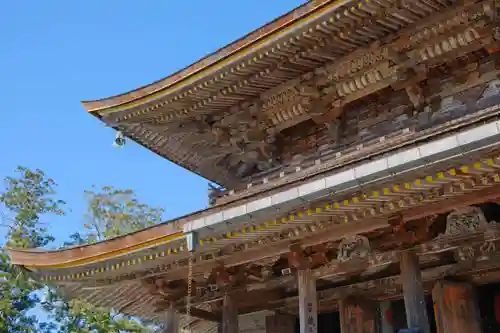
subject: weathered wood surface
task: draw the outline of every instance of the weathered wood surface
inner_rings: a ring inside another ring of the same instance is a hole
[[[450,253],[467,267],[471,267],[470,265],[482,262],[493,264],[499,260],[495,250],[500,247],[500,226],[492,226],[487,233],[480,231],[466,235],[460,235],[444,237],[440,237],[432,241],[419,245],[414,248],[414,252],[424,260],[429,260],[434,255]],[[399,250],[396,250],[383,253],[371,253],[367,252],[365,257],[360,258],[354,257],[347,261],[342,261],[334,260],[320,267],[311,270],[311,273],[315,279],[335,279],[339,281],[347,279],[351,276],[369,272],[373,274],[388,267],[390,264],[394,264],[400,262]],[[258,290],[278,288],[283,285],[288,285],[294,282],[293,276],[283,276],[262,282],[245,284],[234,289],[249,295],[248,292],[254,292]],[[209,292],[206,288],[204,293],[199,295],[195,302],[205,302],[222,297],[223,292]],[[356,247],[350,247],[351,251],[355,251]]]
[[[500,62],[498,54],[498,0],[464,1],[415,0],[371,3],[341,18],[317,24],[295,38],[210,83],[176,95],[177,100],[163,100],[138,113],[106,115],[103,119],[161,155],[172,157],[185,167],[214,179],[236,191],[211,191],[215,204],[251,196],[255,201],[268,190],[340,167],[498,115],[500,108],[491,107],[500,103]],[[444,274],[459,274],[476,282],[497,279],[499,234],[496,228],[483,228],[467,234],[447,228],[446,235],[431,242],[420,238],[421,231],[396,233],[386,219],[399,215],[403,230],[405,224],[435,214],[447,213],[451,207],[471,205],[500,198],[500,187],[494,184],[498,165],[494,171],[479,175],[457,175],[468,180],[464,183],[453,182],[407,195],[399,192],[381,200],[365,200],[357,207],[351,206],[306,219],[299,225],[297,219],[271,236],[254,235],[251,241],[232,243],[226,239],[196,258],[194,273],[196,282],[194,304],[224,302],[222,333],[235,332],[234,314],[227,309],[241,307],[243,312],[262,307],[277,308],[300,304],[302,323],[310,308],[302,296],[293,295],[294,277],[278,273],[291,267],[307,273],[311,279],[326,279],[337,286],[319,291],[317,298],[336,301],[361,291],[380,299],[398,297],[403,293],[407,304],[409,324],[416,325],[426,321],[421,302],[430,282]],[[113,294],[125,299],[130,295],[151,295],[159,302],[140,303],[144,297],[137,296],[127,307],[138,313],[154,308],[160,311],[173,302],[177,310],[184,310],[185,284],[170,286],[166,282],[184,280],[187,275],[186,252],[168,258],[145,260],[134,268],[126,265],[100,272],[92,265],[77,281],[72,277],[61,284],[90,298],[103,300]],[[398,257],[399,251],[412,247],[414,254],[441,266],[419,275],[416,257]],[[229,282],[209,281],[203,275],[220,266],[233,271]],[[192,315],[206,320],[220,321],[220,314],[193,308]],[[288,268],[277,262],[290,252],[290,246],[299,241],[302,251],[288,256]],[[301,327],[301,333],[314,333],[318,322],[313,320],[313,326]],[[378,238],[371,246],[358,246],[359,240]],[[401,264],[402,276],[393,277],[395,264]],[[392,234],[391,242],[380,238],[377,232]],[[340,234],[345,236],[346,249],[339,248]],[[448,267],[450,253],[459,263]],[[247,292],[248,302],[234,299]],[[339,193],[335,200],[352,199]],[[74,274],[67,269],[58,278]],[[137,281],[153,278],[149,285]],[[278,258],[268,263],[261,263],[270,257]],[[232,299],[223,294],[229,290]],[[110,267],[118,267],[114,259]],[[319,252],[317,245],[327,249]]]
[[[271,257],[288,253],[293,239],[288,238],[287,234],[283,234],[284,239],[272,240],[251,244],[243,248],[239,247],[215,253],[211,256],[200,257],[194,267],[194,273],[199,276],[223,263],[227,267],[242,265]],[[445,213],[452,207],[472,205],[487,201],[493,201],[500,198],[500,185],[493,185],[482,189],[475,190],[448,199],[444,197],[440,200],[434,198],[435,202],[402,209],[400,214],[405,221],[411,221],[432,215]],[[310,246],[338,240],[345,234],[355,235],[361,233],[368,233],[388,226],[388,220],[381,217],[374,219],[366,218],[362,220],[339,225],[333,225],[324,229],[319,229],[314,232],[303,232],[301,242],[302,246]],[[160,275],[169,280],[184,279],[187,275],[187,258],[180,258],[176,261],[162,265],[157,265],[153,268],[145,268],[140,271],[120,275],[119,271],[109,278],[102,278],[90,276],[78,281],[83,284],[87,279],[92,286],[97,286],[128,282],[134,280]],[[449,188],[443,187],[443,194],[448,194],[449,190],[450,195],[456,195],[457,188]],[[399,213],[394,208],[394,213]]]
[[[397,254],[402,248],[380,253],[370,243],[366,244],[366,236],[353,236],[347,235],[343,241],[312,247],[301,245],[301,251],[296,251],[297,267],[308,267],[300,262],[307,262],[314,267],[310,271],[314,278],[319,279],[325,278],[336,284],[336,287],[318,291],[318,298],[322,300],[337,300],[361,292],[368,297],[376,299],[392,299],[401,295],[401,277],[377,278],[386,274],[390,275],[394,274],[389,268],[400,261]],[[452,229],[442,224],[442,230],[445,234],[431,241],[413,247],[413,251],[424,260],[428,260],[433,265],[442,265],[443,271],[435,270],[436,274],[431,278],[427,278],[424,271],[423,282],[449,275],[459,275],[466,277],[473,275],[473,279],[482,279],[481,274],[498,266],[500,261],[496,250],[500,244],[500,226],[489,223],[485,223],[475,210],[468,210],[463,207],[459,211],[453,210],[450,219]],[[287,264],[284,256],[282,261],[269,276],[256,270],[256,266],[225,267],[226,272],[210,283],[223,283],[212,291],[198,274],[193,304],[210,303],[223,299],[225,291],[221,288],[225,283],[230,289],[231,295],[243,294],[262,303],[242,303],[242,312],[255,311],[262,308],[277,309],[298,305],[298,300],[290,291],[282,294],[284,288],[293,289],[294,279],[292,275],[279,276],[279,265]],[[177,310],[184,307],[182,297],[185,293],[185,285],[180,281],[171,284],[165,276],[149,282],[157,289],[148,291],[166,299],[172,299],[171,294],[181,299],[175,303]],[[459,263],[451,267],[444,267],[453,255]],[[392,231],[384,229],[374,234],[381,238]],[[279,257],[269,261],[260,265],[275,265]],[[157,304],[160,311],[165,309],[164,305]],[[428,284],[424,283],[423,290],[429,290]],[[484,190],[478,190],[472,193],[478,195]],[[326,264],[324,260],[330,250]],[[320,311],[324,309],[320,303]],[[326,237],[324,232],[320,237]],[[234,299],[232,303],[239,304]],[[471,200],[480,200],[471,197]]]
[[[317,312],[318,303],[317,299],[316,282],[310,270],[306,269],[297,271],[297,284],[299,296],[299,317],[300,333],[318,333],[318,310]]]
[[[482,333],[479,309],[474,288],[472,285],[465,283],[452,282],[443,280],[437,282],[432,292],[436,322],[437,333]]]
[[[403,292],[406,311],[407,323],[409,328],[420,328],[422,333],[431,333],[430,330],[429,318],[427,313],[424,287],[423,289],[422,277],[418,261],[418,258],[414,252],[407,251],[401,253],[400,266],[401,264],[401,280],[403,287]]]
[[[486,274],[487,270],[498,266],[498,257],[495,250],[500,246],[498,226],[491,225],[486,233],[482,231],[440,237],[432,241],[420,245],[415,248],[416,253],[423,258],[430,258],[448,253],[454,255],[460,263],[452,267],[445,266],[441,269],[435,269],[430,272],[424,271],[423,282],[432,281],[447,275],[458,275],[468,277],[471,273],[478,284],[483,279],[490,279],[491,273]],[[376,299],[392,299],[401,296],[401,281],[399,276],[373,280],[367,276],[368,281],[359,283],[348,282],[351,276],[360,274],[360,266],[365,271],[371,270],[372,274],[377,272],[376,267],[387,267],[387,263],[398,263],[397,251],[390,251],[386,253],[369,253],[365,256],[354,247],[349,246],[351,253],[362,255],[345,262],[338,262],[336,258],[331,264],[311,270],[316,278],[332,278],[338,281],[344,280],[348,285],[326,290],[319,291],[318,298],[322,300],[337,300],[347,296],[361,292]],[[257,301],[266,299],[265,304],[256,303],[243,305],[242,312],[256,311],[262,308],[274,309],[289,306],[297,306],[297,300],[290,296],[282,303],[283,296],[279,292],[273,297],[273,293],[284,286],[293,286],[294,276],[284,276],[261,282],[244,283],[239,286],[235,286],[232,292]],[[201,289],[197,288],[197,293],[193,300],[194,304],[218,301],[224,297],[224,292],[218,291],[208,291],[201,293]],[[203,319],[213,320],[217,318],[216,314],[199,311],[192,314]],[[165,311],[165,305],[157,303],[157,311]],[[182,300],[176,304],[177,309],[183,310],[184,305]],[[159,289],[161,294],[169,295],[169,289]],[[429,291],[427,283],[424,288]],[[162,282],[157,286],[165,286]],[[320,307],[321,312],[325,309]],[[253,293],[259,291],[258,295]]]
[[[291,315],[285,314],[280,314],[278,313],[273,315],[266,317],[266,333],[294,333],[295,331],[296,317]]]
[[[231,296],[226,294],[223,299],[222,312],[222,333],[239,333],[238,314],[238,309]]]
[[[312,25],[307,33],[300,34],[279,48],[272,48],[226,76],[206,82],[206,86],[189,89],[173,100],[162,102],[126,116],[114,114],[103,118],[108,124],[119,127],[134,139],[139,140],[150,149],[179,163],[227,187],[246,188],[247,182],[258,181],[300,167],[305,168],[319,146],[322,151],[335,150],[341,151],[354,142],[359,143],[398,129],[408,123],[427,126],[437,119],[465,112],[463,100],[446,99],[449,85],[456,85],[450,77],[463,81],[468,79],[475,66],[465,66],[462,57],[480,60],[488,56],[486,49],[492,51],[497,43],[493,31],[495,27],[495,3],[491,0],[450,3],[433,0],[417,0],[410,2],[373,3],[356,8],[357,14]],[[431,112],[419,112],[436,102],[438,106]],[[376,107],[363,107],[374,99]],[[399,22],[392,27],[380,22]],[[279,55],[267,57],[278,49]],[[424,119],[428,116],[434,117],[431,122]],[[188,98],[189,94],[198,96],[194,99]],[[144,115],[152,111],[156,116]],[[442,103],[436,96],[446,100]],[[250,69],[258,63],[258,68]]]
[[[179,333],[179,316],[177,312],[173,306],[170,306],[166,311],[164,327],[165,326],[163,333]]]

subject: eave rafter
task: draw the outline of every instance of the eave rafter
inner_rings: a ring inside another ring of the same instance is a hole
[[[494,121],[481,128],[493,128],[487,136],[478,135],[469,143],[471,129],[457,131],[456,141],[468,141],[424,157],[426,165],[420,165],[420,148],[417,159],[398,164],[393,160],[372,160],[364,165],[377,169],[372,163],[384,162],[387,169],[382,173],[365,174],[356,165],[351,169],[353,178],[338,185],[330,180],[310,177],[304,187],[297,183],[273,193],[265,193],[270,203],[249,211],[249,201],[200,214],[199,218],[181,218],[173,228],[157,227],[170,235],[150,238],[151,232],[137,232],[144,237],[134,241],[134,234],[126,236],[127,249],[118,249],[116,240],[103,244],[64,250],[57,254],[13,251],[13,262],[25,266],[43,280],[60,286],[72,296],[79,297],[99,306],[112,306],[125,313],[155,319],[170,306],[185,315],[187,291],[193,289],[191,315],[197,319],[182,326],[196,326],[200,321],[221,322],[221,300],[230,294],[242,313],[264,308],[292,313],[297,306],[296,271],[311,270],[311,276],[318,280],[320,308],[331,310],[339,299],[362,292],[375,299],[390,299],[401,295],[399,271],[400,256],[410,247],[420,258],[425,288],[437,279],[452,273],[480,283],[499,275],[500,226],[488,221],[480,206],[500,201],[500,150],[483,142],[498,139],[498,122]],[[427,128],[418,135],[407,130],[404,138],[415,140],[474,124],[480,119],[497,117],[499,106],[490,97],[500,92],[498,58],[488,53],[498,51],[498,1],[383,0],[348,2],[339,6],[332,2],[320,1],[322,7],[305,27],[298,28],[290,36],[277,36],[276,44],[264,46],[234,63],[181,87],[164,99],[163,93],[152,92],[148,102],[134,101],[93,111],[106,122],[145,146],[185,167],[226,184],[240,181],[242,177],[227,172],[217,176],[225,167],[207,159],[237,147],[241,157],[246,153],[240,142],[251,143],[267,158],[266,144],[276,139],[274,132],[290,128],[306,120],[313,126],[324,126],[333,140],[338,142],[340,119],[348,106],[381,97],[388,91],[409,100],[407,113],[431,109],[438,99],[440,106],[436,113],[453,110],[454,94],[472,86],[479,97],[458,106],[464,113],[473,104],[473,112],[457,120]],[[195,231],[199,237],[191,268],[184,233]],[[451,69],[455,92],[434,89],[433,80],[444,86],[442,72]],[[378,150],[368,149],[373,155],[380,154],[384,138],[378,137]],[[361,144],[355,149],[366,159],[365,147]],[[468,147],[474,148],[463,156],[456,152]],[[325,183],[312,189],[310,185],[319,179]],[[83,252],[78,259],[70,259],[70,253]],[[40,256],[50,257],[50,262],[38,263]],[[244,135],[244,140],[238,141],[232,131]],[[189,154],[195,149],[203,150],[206,154]],[[457,68],[461,60],[468,64],[465,68]],[[332,176],[346,175],[342,170]]]
[[[168,100],[140,110],[119,115],[110,116],[109,122],[131,121],[135,118],[161,123],[192,116],[192,112],[203,108],[203,112],[212,112],[220,108],[224,109],[234,105],[239,100],[244,100],[243,104],[249,103],[248,96],[254,94],[256,98],[261,93],[286,81],[297,77],[311,69],[315,69],[330,61],[333,54],[337,63],[339,57],[345,56],[353,52],[360,55],[367,50],[361,50],[371,42],[378,41],[382,36],[389,35],[386,39],[390,39],[400,34],[401,26],[414,24],[434,12],[445,9],[437,0],[433,5],[427,4],[423,6],[400,2],[389,1],[383,6],[363,1],[348,10],[341,8],[319,23],[296,33],[291,38],[282,40],[268,49],[261,52],[212,79]],[[192,93],[195,100],[200,99],[190,107],[168,113],[159,109],[180,100],[189,98]],[[204,97],[207,93],[202,88],[214,84],[216,88],[208,98]],[[251,75],[252,65],[266,68]],[[451,9],[439,19],[456,14],[455,10]],[[161,114],[157,116],[145,116],[156,109]],[[237,94],[239,89],[247,88],[251,91],[245,91],[242,97]],[[216,103],[216,109],[210,109],[210,103]],[[269,85],[263,84],[267,80],[275,81]],[[199,97],[194,96],[199,91],[204,91]],[[226,96],[227,101],[218,101]],[[249,87],[258,82],[257,87]],[[229,81],[220,82],[226,77]],[[218,89],[221,84],[226,88]],[[353,29],[360,35],[355,35]],[[237,81],[231,85],[231,80]],[[406,17],[402,21],[399,17]],[[362,26],[360,30],[355,29]]]
[[[446,172],[436,172],[435,176],[425,176],[414,181],[385,187],[374,191],[369,195],[356,194],[352,197],[333,202],[322,203],[302,211],[294,211],[288,216],[254,226],[228,231],[221,235],[208,236],[207,240],[200,239],[200,257],[196,258],[196,264],[193,270],[195,275],[210,271],[223,263],[225,267],[232,267],[287,253],[294,241],[301,240],[301,246],[311,246],[338,240],[340,235],[353,232],[357,233],[366,232],[388,227],[392,220],[388,221],[388,217],[397,216],[406,222],[445,212],[455,205],[471,205],[500,198],[500,179],[497,159],[487,159],[482,162],[451,169]],[[83,268],[70,269],[65,274],[60,270],[47,273],[44,278],[49,281],[78,281],[96,286],[127,282],[148,277],[161,275],[170,280],[182,279],[185,275],[187,260],[187,250],[176,252],[173,256],[161,257],[157,256],[154,251],[149,254],[140,253],[135,259],[125,258],[110,265],[106,264],[87,269]],[[134,267],[144,267],[142,271],[129,272]],[[411,243],[411,237],[400,239]]]
[[[143,103],[144,97],[156,97],[166,91],[177,89],[187,83],[205,78],[211,70],[227,67],[231,68],[231,64],[250,52],[260,48],[262,44],[273,40],[278,34],[292,31],[297,25],[312,18],[314,19],[330,9],[339,7],[338,1],[326,0],[315,0],[317,1],[308,2],[296,8],[264,26],[254,31],[243,38],[232,43],[169,77],[152,84],[124,94],[93,101],[86,101],[82,102],[89,112],[95,112],[106,109],[109,111],[113,111],[123,106],[134,106]]]
[[[259,123],[265,133],[275,133],[311,118],[320,126],[326,126],[334,143],[339,140],[340,119],[346,105],[388,88],[406,91],[414,108],[419,111],[429,100],[419,84],[428,78],[428,70],[466,54],[484,48],[491,49],[496,43],[493,31],[496,25],[495,6],[492,0],[459,2],[446,7],[439,1],[414,2],[388,1],[383,5],[371,2],[346,10],[335,11],[306,28],[297,30],[294,35],[256,53],[209,84],[192,87],[170,104],[166,101],[136,109],[102,116],[104,121],[124,131],[127,135],[160,155],[221,185],[231,188],[241,186],[243,176],[224,163],[238,164],[246,158],[254,159],[264,148],[251,151],[232,152],[233,146],[223,145],[220,139],[225,126],[236,130],[243,120],[239,117],[237,123],[227,125],[226,119],[234,114],[244,113],[253,108],[257,109]],[[260,164],[264,168],[272,168],[269,154],[265,153]],[[260,143],[260,148],[269,145],[265,140]]]
[[[384,252],[378,252],[367,244],[361,244],[356,237],[346,237],[338,246],[338,258],[325,263],[317,261],[320,266],[312,270],[317,281],[326,281],[325,287],[319,287],[320,304],[335,302],[347,296],[362,293],[376,299],[389,299],[401,296],[400,275],[388,268],[399,262],[399,252],[405,248]],[[420,256],[423,269],[424,283],[430,283],[447,275],[463,276],[479,283],[487,281],[491,274],[498,276],[499,264],[499,257],[495,250],[500,246],[500,228],[495,223],[482,223],[476,224],[464,224],[462,229],[452,229],[446,228],[446,232],[432,240],[415,246],[412,250]],[[297,297],[293,275],[287,275],[256,282],[239,283],[231,285],[223,281],[214,288],[196,288],[196,296],[193,300],[194,310],[193,317],[218,323],[220,317],[217,306],[213,306],[226,293],[231,293],[243,313],[251,312],[257,309],[262,310],[262,302],[268,304],[263,307],[270,310],[279,309],[286,312],[297,302]],[[139,308],[151,319],[152,314],[165,309],[172,303],[182,314],[185,306],[184,298],[166,301],[156,297],[135,299],[137,303],[127,309],[136,315]],[[118,293],[119,297],[131,295],[122,291],[132,284],[124,285],[114,285],[104,289],[99,288],[94,292],[89,293],[87,288],[64,286],[75,291],[79,297],[98,303],[109,299],[110,293]],[[361,281],[350,282],[351,276],[361,276]],[[353,243],[348,246],[343,245],[344,241]],[[456,225],[449,220],[447,226]],[[298,248],[293,248],[291,252],[297,252]],[[351,252],[342,253],[344,248]],[[468,213],[464,211],[465,214],[476,214],[472,211]],[[356,248],[363,247],[363,252]],[[103,298],[103,291],[108,297]],[[291,287],[284,292],[286,286]],[[332,309],[324,308],[325,312]],[[455,258],[453,263],[449,258]],[[140,295],[136,292],[131,294]]]
[[[500,197],[500,159],[492,158],[443,172],[406,183],[412,186],[389,185],[373,192],[378,192],[379,201],[357,194],[358,200],[340,198],[327,208],[324,203],[320,203],[321,211],[311,207],[305,210],[302,216],[296,212],[291,212],[295,218],[288,217],[279,236],[275,233],[265,236],[265,224],[255,230],[256,240],[238,239],[236,231],[231,229],[231,237],[223,237],[200,248],[195,259],[193,286],[196,295],[192,302],[196,309],[193,314],[198,320],[216,322],[221,319],[219,309],[210,305],[217,303],[226,292],[241,296],[240,304],[243,312],[262,308],[262,304],[253,301],[266,300],[266,308],[286,310],[296,302],[293,271],[309,267],[322,286],[320,292],[324,308],[337,299],[361,291],[375,298],[398,297],[397,274],[393,269],[399,261],[398,253],[411,246],[421,258],[429,281],[446,274],[465,274],[473,262],[480,276],[499,268],[495,249],[500,245],[500,230],[498,225],[485,223],[484,216],[477,225],[464,225],[460,228],[448,223],[449,213],[445,225],[430,233],[429,228],[436,222],[434,216],[449,212],[452,207],[474,205],[486,202],[496,202]],[[45,274],[45,279],[60,286],[70,294],[101,306],[114,306],[126,313],[153,319],[171,303],[182,313],[185,309],[184,297],[186,293],[186,252],[181,251],[170,257],[156,258],[153,248],[136,254],[145,261],[135,261],[135,265],[124,265],[119,261],[104,264],[107,270],[78,273],[73,269],[74,276],[65,279],[57,276],[61,269],[50,271],[50,278]],[[379,215],[370,217],[358,214],[378,202],[384,203]],[[359,217],[337,225],[331,220],[346,215]],[[461,209],[458,214],[479,214],[474,210]],[[309,228],[319,223],[326,223],[323,229]],[[259,270],[259,265],[268,265],[267,270]],[[361,280],[352,281],[352,276],[359,276]],[[455,257],[456,264],[448,261]],[[156,265],[158,269],[145,269]],[[434,237],[442,232],[445,236]],[[260,260],[270,258],[267,263]],[[479,281],[482,277],[473,277]]]

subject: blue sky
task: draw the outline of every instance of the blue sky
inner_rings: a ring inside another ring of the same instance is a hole
[[[166,209],[165,218],[172,218],[205,207],[207,203],[207,181],[178,167],[135,144],[129,144],[123,149],[116,149],[111,146],[114,136],[113,132],[84,111],[79,101],[100,98],[130,90],[168,75],[304,2],[304,0],[259,0],[245,1],[223,0],[171,1],[159,0],[137,1],[98,0],[76,1],[2,1],[0,68],[0,177],[8,176],[17,165],[42,169],[59,183],[59,194],[68,204],[72,211],[66,218],[50,221],[50,230],[61,242],[70,234],[82,228],[84,207],[82,191],[93,184],[135,189],[141,200]],[[0,240],[5,233],[5,229],[0,229]]]

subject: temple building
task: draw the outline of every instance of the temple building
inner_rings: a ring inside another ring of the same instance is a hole
[[[81,298],[97,306],[109,307],[131,315],[166,322],[166,332],[279,333],[392,333],[396,332],[447,333],[500,333],[500,242],[500,162],[500,0],[318,0],[310,1],[169,77],[121,95],[82,103],[87,111],[129,139],[218,185],[209,189],[209,208],[137,232],[93,244],[52,251],[11,249],[12,260],[42,280],[59,287],[69,298]]]

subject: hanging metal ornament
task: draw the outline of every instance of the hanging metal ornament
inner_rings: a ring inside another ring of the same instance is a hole
[[[121,131],[117,131],[114,141],[113,146],[118,147],[123,147],[126,143],[125,137]]]

